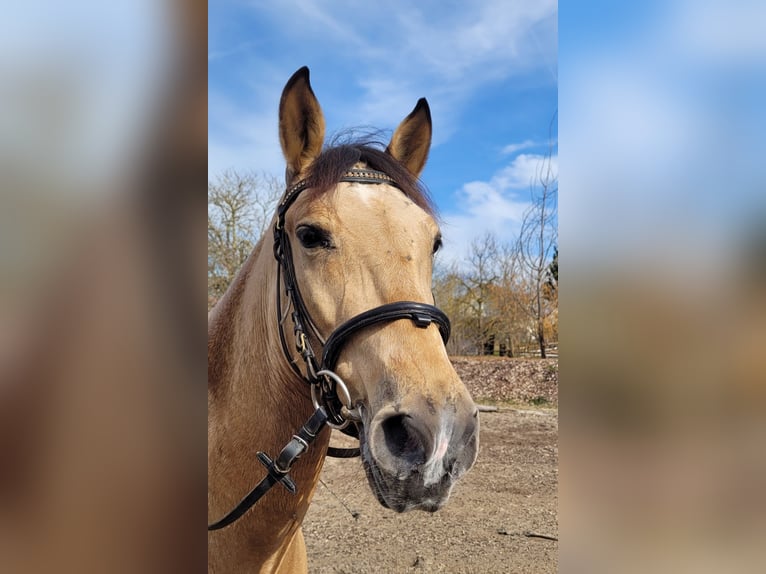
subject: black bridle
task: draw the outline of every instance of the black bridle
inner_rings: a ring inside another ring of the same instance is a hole
[[[297,282],[289,238],[285,228],[285,215],[302,191],[311,187],[311,181],[305,178],[288,189],[277,209],[277,218],[274,227],[274,255],[278,263],[277,280],[277,318],[281,345],[285,356],[293,371],[310,386],[315,411],[309,420],[282,450],[274,461],[262,451],[257,453],[259,461],[266,467],[268,474],[235,508],[220,520],[208,526],[208,531],[223,528],[238,519],[250,508],[275,484],[280,483],[292,494],[296,494],[296,486],[288,474],[292,464],[307,450],[326,424],[358,438],[357,427],[347,428],[351,422],[360,423],[361,417],[353,405],[346,385],[334,370],[343,348],[353,335],[371,326],[403,319],[411,320],[418,328],[426,328],[435,322],[445,345],[450,337],[450,321],[441,310],[430,304],[408,301],[388,303],[358,314],[337,327],[325,340],[320,334],[305,304]],[[350,169],[338,181],[368,184],[386,184],[398,187],[392,178],[380,171],[369,169]],[[305,365],[304,373],[289,348],[284,331],[284,322],[291,308],[295,347]],[[344,458],[359,455],[359,449],[340,449],[329,447],[327,455]],[[324,347],[319,364],[311,344],[312,337]],[[281,289],[283,284],[288,300],[288,307],[283,311]]]

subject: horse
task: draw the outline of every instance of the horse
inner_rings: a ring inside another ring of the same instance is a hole
[[[415,509],[434,512],[446,504],[453,486],[474,464],[478,451],[479,427],[477,407],[450,362],[445,346],[450,321],[432,303],[433,258],[442,241],[433,206],[419,180],[430,150],[432,128],[430,110],[424,97],[396,128],[387,147],[363,141],[324,146],[325,120],[304,66],[285,85],[279,104],[279,138],[286,165],[286,191],[270,223],[270,231],[258,242],[222,298],[208,314],[208,520],[219,520],[258,480],[273,486],[234,523],[208,533],[209,572],[307,572],[307,556],[301,525],[310,504],[330,442],[330,425],[358,436],[362,464],[370,486],[381,505],[399,513]],[[278,461],[265,453],[277,454],[287,441]]]

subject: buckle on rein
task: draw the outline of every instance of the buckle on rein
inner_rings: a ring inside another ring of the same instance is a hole
[[[243,515],[276,484],[280,484],[294,496],[297,492],[297,486],[289,474],[291,467],[308,449],[326,425],[339,430],[344,429],[352,421],[361,421],[361,416],[357,409],[351,408],[351,400],[349,391],[343,380],[331,370],[322,370],[316,373],[315,381],[311,386],[311,398],[315,411],[308,420],[282,449],[274,460],[263,451],[257,452],[257,458],[269,473],[239,504],[222,518],[208,526],[208,531],[218,530],[231,524]],[[352,452],[357,449],[347,449]]]
[[[315,374],[317,382],[311,385],[311,398],[315,411],[309,419],[282,449],[276,459],[272,460],[266,453],[259,451],[256,456],[274,479],[281,484],[292,494],[296,494],[297,488],[293,480],[288,474],[292,466],[307,450],[326,425],[334,429],[341,430],[345,428],[353,421],[360,422],[361,416],[357,409],[351,409],[351,398],[347,387],[342,379],[332,371],[322,370]],[[333,382],[335,386],[323,385],[328,379]],[[332,403],[340,401],[340,409]],[[340,389],[340,397],[336,391]]]

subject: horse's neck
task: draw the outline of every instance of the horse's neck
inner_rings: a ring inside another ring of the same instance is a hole
[[[276,310],[276,264],[270,249],[261,242],[250,256],[217,307],[210,313],[208,343],[209,445],[208,456],[210,520],[215,520],[229,510],[266,474],[256,458],[256,451],[263,451],[274,457],[313,412],[307,386],[292,372],[280,346]],[[279,484],[273,488],[239,521],[246,524],[230,532],[234,537],[238,533],[247,539],[241,543],[251,551],[254,539],[268,553],[273,545],[267,540],[282,537],[294,531],[302,520],[317,482],[330,432],[324,432],[290,472],[299,489],[299,496],[291,496]]]
[[[209,324],[208,351],[209,359],[209,390],[216,398],[234,396],[240,401],[256,398],[258,402],[259,417],[267,414],[263,412],[266,403],[281,403],[288,399],[294,402],[296,390],[300,394],[301,384],[289,368],[278,341],[278,331],[276,307],[276,262],[262,240],[252,252],[219,303],[211,313]]]

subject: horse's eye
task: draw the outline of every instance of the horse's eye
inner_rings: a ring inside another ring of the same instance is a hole
[[[443,244],[442,238],[441,235],[440,235],[435,238],[433,246],[433,254],[440,250]]]
[[[296,234],[303,247],[307,249],[311,249],[320,248],[329,249],[333,247],[329,233],[321,228],[310,225],[302,225],[296,229]]]

